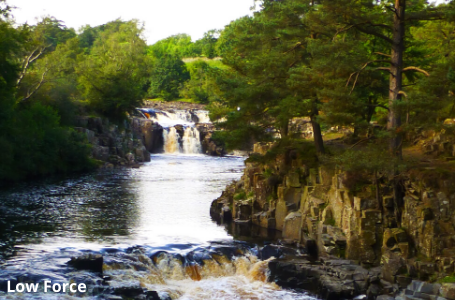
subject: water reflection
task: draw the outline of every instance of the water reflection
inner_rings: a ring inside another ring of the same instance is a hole
[[[190,156],[154,155],[151,162],[138,169],[101,170],[95,173],[61,180],[54,179],[23,184],[0,192],[0,250],[5,257],[14,254],[14,246],[27,244],[42,243],[58,247],[78,245],[85,242],[91,242],[107,244],[120,244],[162,245],[172,243],[205,243],[212,240],[231,239],[226,231],[212,222],[209,215],[210,204],[231,181],[239,178],[243,169],[243,158],[217,158],[205,156]]]

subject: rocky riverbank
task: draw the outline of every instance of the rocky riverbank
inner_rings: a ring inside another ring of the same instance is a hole
[[[312,254],[313,260],[278,260],[270,263],[271,279],[283,286],[304,289],[317,286],[318,293],[325,299],[352,298],[359,295],[367,295],[368,299],[438,299],[455,299],[453,278],[455,257],[455,210],[454,173],[429,167],[417,168],[400,175],[399,187],[394,186],[394,179],[380,173],[377,178],[368,173],[356,174],[345,172],[334,166],[325,165],[316,161],[315,157],[307,156],[298,151],[290,149],[266,161],[274,144],[255,144],[255,154],[246,163],[246,169],[241,180],[229,186],[219,199],[212,202],[211,213],[213,218],[224,222],[249,223],[282,232],[282,243],[304,247]],[[430,144],[440,143],[439,149],[450,149],[447,140],[440,136],[434,136]],[[422,147],[428,148],[428,142],[422,142]]]
[[[78,117],[76,130],[86,135],[88,141],[92,146],[92,157],[102,163],[102,166],[107,168],[117,166],[129,166],[138,167],[140,163],[150,161],[150,154],[145,147],[144,142],[139,135],[137,130],[134,126],[134,121],[131,122],[125,121],[122,128],[115,124],[111,124],[109,120],[98,117],[86,117]]]

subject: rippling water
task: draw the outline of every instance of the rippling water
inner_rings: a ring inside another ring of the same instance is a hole
[[[71,269],[66,263],[70,257],[89,252],[102,253],[105,258],[105,274],[112,276],[111,286],[140,284],[141,287],[164,292],[176,299],[309,299],[308,297],[281,290],[276,286],[264,282],[266,272],[264,262],[256,261],[254,250],[248,250],[239,257],[232,257],[222,262],[217,260],[225,255],[212,242],[233,243],[233,239],[223,226],[219,226],[211,220],[209,212],[210,204],[232,180],[240,178],[243,168],[243,159],[234,157],[217,158],[205,156],[163,155],[152,155],[152,161],[137,169],[115,169],[58,180],[49,180],[23,184],[0,192],[0,250],[2,262],[0,269],[0,291],[8,279],[20,282],[37,282],[48,278],[55,282],[86,282],[93,287],[89,294],[95,295],[103,284],[97,275]],[[36,294],[20,295],[14,297],[40,299],[61,299],[62,296]],[[199,264],[174,258],[189,254],[193,257],[202,257]],[[172,257],[159,256],[152,262],[151,257],[161,252],[172,253]],[[216,267],[208,268],[208,256],[213,261],[217,257]],[[172,264],[175,268],[170,274],[168,270]],[[141,267],[133,267],[140,261]]]

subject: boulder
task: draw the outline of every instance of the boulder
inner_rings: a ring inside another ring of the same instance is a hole
[[[440,293],[441,297],[452,300],[455,300],[455,283],[443,283],[440,289]]]
[[[103,256],[98,254],[89,254],[78,257],[72,257],[68,264],[78,270],[86,270],[98,273],[102,273],[103,271]]]

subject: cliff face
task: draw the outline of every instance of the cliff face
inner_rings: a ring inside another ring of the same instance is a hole
[[[123,129],[120,129],[118,125],[110,124],[108,120],[97,117],[80,117],[77,121],[77,125],[76,130],[82,133],[85,133],[88,141],[92,146],[92,157],[104,163],[104,167],[110,167],[118,165],[125,166],[137,166],[137,163],[150,161],[150,154],[146,146],[148,141],[143,138],[142,132],[146,132],[148,128],[141,120],[133,119],[125,123]]]
[[[355,261],[367,268],[381,266],[381,278],[393,284],[401,282],[404,287],[414,279],[427,280],[435,280],[454,273],[455,248],[455,175],[432,168],[413,171],[402,175],[399,186],[394,186],[387,175],[379,175],[377,182],[373,176],[363,174],[355,176],[338,170],[334,167],[308,165],[297,155],[291,153],[287,155],[278,156],[274,161],[266,163],[247,162],[245,172],[240,181],[228,187],[221,197],[212,203],[211,213],[214,218],[220,218],[225,221],[232,219],[239,223],[249,222],[267,228],[281,231],[285,243],[294,243],[305,246],[311,252],[317,253],[320,258],[336,257]],[[264,154],[271,148],[270,144],[265,145],[257,144],[254,152]]]

